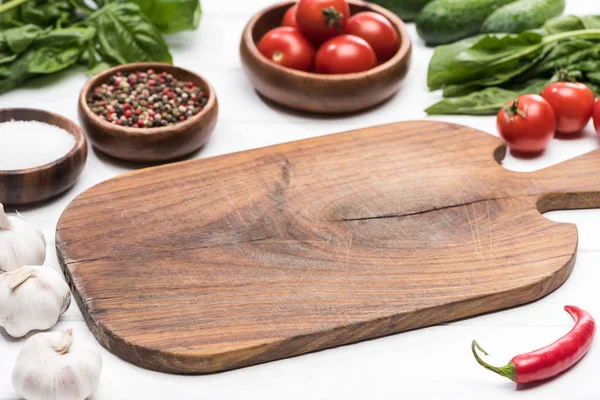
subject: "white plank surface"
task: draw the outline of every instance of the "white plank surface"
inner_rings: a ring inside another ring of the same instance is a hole
[[[234,371],[206,376],[176,376],[144,370],[122,361],[100,347],[104,361],[101,381],[94,400],[137,399],[324,399],[481,399],[597,399],[600,395],[600,344],[596,344],[589,353],[576,367],[554,380],[526,390],[517,390],[511,382],[482,369],[473,359],[469,347],[472,339],[477,338],[491,354],[490,361],[503,365],[514,355],[548,344],[569,330],[573,323],[562,307],[567,304],[575,304],[587,309],[600,319],[597,285],[600,280],[600,243],[597,239],[600,225],[600,210],[546,213],[551,220],[576,223],[580,233],[580,248],[575,269],[568,281],[554,293],[532,304],[474,318]],[[201,158],[331,133],[397,121],[427,118],[422,110],[439,98],[439,94],[426,92],[426,70],[432,50],[424,47],[417,36],[413,25],[408,26],[414,41],[413,64],[401,92],[390,101],[375,110],[341,118],[317,117],[284,110],[261,101],[243,75],[238,55],[239,37],[244,26],[253,13],[270,4],[273,0],[203,0],[204,13],[199,31],[168,37],[176,63],[205,75],[214,84],[221,106],[220,120],[211,141],[194,157]],[[137,167],[109,159],[91,150],[85,171],[74,188],[64,195],[42,206],[19,208],[23,215],[44,230],[48,240],[47,265],[58,269],[54,246],[54,231],[60,214],[75,196],[97,183]],[[76,99],[86,77],[80,70],[62,73],[61,79],[48,78],[0,97],[0,107],[33,107],[54,111],[77,121]],[[581,140],[555,140],[542,157],[530,160],[515,159],[509,155],[504,163],[507,168],[522,171],[539,169],[598,148],[600,143],[590,124]],[[22,342],[3,335],[0,339],[0,400],[18,399],[11,386],[11,371]],[[88,330],[78,309],[74,303],[53,330],[72,327],[76,340],[96,341]],[[495,134],[494,117],[445,117],[437,119],[461,123]],[[600,2],[589,0],[567,0],[567,14],[600,14]]]

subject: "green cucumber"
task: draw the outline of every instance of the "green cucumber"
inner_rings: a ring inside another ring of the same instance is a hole
[[[520,0],[500,8],[491,14],[484,23],[482,29],[482,33],[494,33],[498,32],[509,33],[519,33],[527,30],[540,28],[548,20],[562,14],[565,8],[565,0]]]
[[[397,15],[404,21],[413,21],[418,14],[424,7],[428,3],[433,0],[371,0],[371,2],[379,5],[393,12]]]
[[[482,25],[487,18],[496,10],[516,0],[435,0],[426,5],[416,18],[417,31],[419,35],[428,45],[447,44],[479,33]]]

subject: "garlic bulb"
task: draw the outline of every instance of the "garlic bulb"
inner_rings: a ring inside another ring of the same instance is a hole
[[[57,322],[59,317],[68,309],[71,299],[71,293],[69,288],[58,272],[49,267],[35,266],[24,266],[16,270],[0,275],[0,326],[4,328],[8,334],[14,337],[21,337],[33,330],[45,330],[54,326]]]
[[[4,212],[3,206],[0,202],[0,273],[14,270],[25,265],[42,265],[45,259],[46,251],[46,243],[43,233],[21,218],[15,217],[8,217]]]
[[[28,400],[83,400],[91,395],[97,387],[102,366],[102,359],[98,350],[90,345],[77,342],[73,344],[72,329],[61,332],[55,332],[41,333],[31,337],[24,344],[22,349],[17,358],[12,377],[13,386],[18,394]]]

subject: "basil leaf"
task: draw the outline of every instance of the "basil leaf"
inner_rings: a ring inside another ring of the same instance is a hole
[[[36,41],[32,47],[28,52],[28,60],[27,71],[31,73],[48,74],[62,70],[76,63],[86,48],[87,43],[94,37],[95,31],[91,28],[69,28],[53,31],[44,37]]]
[[[104,60],[109,63],[120,64],[141,61],[154,61],[172,63],[172,57],[158,29],[141,13],[138,5],[131,3],[111,3],[101,9],[90,17],[90,22],[97,30],[98,53],[103,56]]]
[[[3,37],[3,41],[0,38],[0,42],[4,41],[10,50],[14,53],[20,53],[27,49],[36,38],[42,34],[45,31],[36,25],[27,24],[22,26],[4,30],[5,31],[0,32],[0,36]]]
[[[201,15],[201,5],[199,0],[130,0],[139,5],[142,13],[147,16],[157,28],[164,33],[175,33],[190,30],[194,30],[198,27]]]
[[[454,114],[461,115],[494,115],[509,101],[523,94],[530,93],[538,94],[550,82],[547,80],[535,80],[519,88],[509,88],[491,87],[460,97],[445,99],[431,106],[425,110],[429,115],[450,115]]]

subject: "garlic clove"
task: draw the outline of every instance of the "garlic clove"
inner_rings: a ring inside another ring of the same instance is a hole
[[[59,332],[41,333],[31,337],[25,342],[22,349],[17,358],[12,377],[13,386],[16,392],[27,400],[83,400],[91,395],[96,389],[102,367],[102,360],[99,350],[84,342],[74,342],[72,329]]]
[[[70,307],[71,293],[67,284],[59,273],[48,267],[38,266],[24,266],[18,269],[0,275],[0,327],[4,328],[8,334],[14,337],[22,337],[34,330],[45,330],[55,326],[60,316]]]
[[[0,202],[0,273],[14,270],[25,265],[42,265],[45,259],[46,253],[46,242],[43,233],[21,218],[14,216],[9,217],[5,214],[3,205]]]

